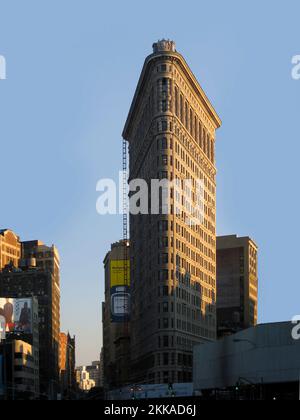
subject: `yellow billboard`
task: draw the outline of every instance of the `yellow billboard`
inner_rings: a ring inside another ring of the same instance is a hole
[[[124,286],[130,286],[130,260],[128,260],[126,264],[127,270],[127,280],[125,285],[125,265],[124,260],[112,260],[110,264],[110,275],[111,287]]]

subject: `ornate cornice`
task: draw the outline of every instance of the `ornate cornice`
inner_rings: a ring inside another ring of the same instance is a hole
[[[143,68],[135,93],[124,129],[123,134],[123,139],[130,140],[131,127],[134,122],[137,107],[141,103],[143,90],[148,78],[149,73],[156,61],[158,61],[162,59],[176,62],[180,67],[192,88],[208,114],[216,130],[221,126],[222,122],[202,88],[182,55],[171,49],[156,48],[154,53],[148,56],[145,61]]]

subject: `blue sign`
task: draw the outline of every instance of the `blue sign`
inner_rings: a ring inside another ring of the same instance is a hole
[[[129,320],[130,310],[130,288],[127,286],[116,286],[111,288],[111,321],[115,323],[121,323]]]

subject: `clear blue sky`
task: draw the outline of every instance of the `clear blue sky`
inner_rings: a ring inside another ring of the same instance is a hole
[[[121,167],[121,133],[144,59],[151,51],[152,42],[164,37],[174,39],[224,122],[217,140],[218,191],[218,234],[250,235],[258,243],[260,262],[259,319],[263,322],[289,319],[300,312],[300,281],[297,269],[299,250],[299,135],[300,83],[291,78],[291,57],[300,53],[299,19],[300,5],[298,1],[183,1],[174,0],[143,2],[134,0],[105,2],[100,0],[31,0],[12,2],[0,0],[0,52],[7,60],[7,81],[0,81],[0,168],[1,190],[0,227],[12,228],[25,240],[39,238],[48,244],[55,243],[61,254],[62,328],[77,336],[78,364],[87,363],[99,357],[101,342],[101,304],[103,293],[103,276],[102,261],[111,243],[121,237],[121,220],[119,216],[99,217],[95,210],[97,180],[103,177],[116,178]]]

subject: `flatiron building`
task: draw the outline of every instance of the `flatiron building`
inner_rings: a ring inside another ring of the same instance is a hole
[[[122,137],[129,142],[130,180],[143,179],[150,187],[152,179],[175,181],[182,186],[186,180],[190,181],[181,197],[175,188],[168,189],[169,212],[165,212],[161,205],[157,214],[130,214],[131,265],[131,383],[179,383],[192,381],[192,353],[194,345],[216,340],[216,184],[215,145],[216,131],[221,125],[220,119],[182,55],[177,52],[174,41],[161,40],[153,45],[153,53],[146,58]],[[189,223],[191,212],[198,207],[199,190],[201,194],[201,218],[196,212],[198,223]],[[148,192],[148,208],[151,208],[152,193]],[[197,187],[199,179],[201,188]]]

